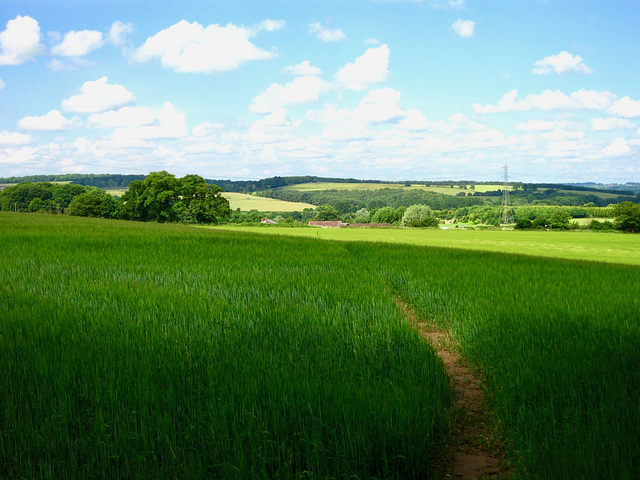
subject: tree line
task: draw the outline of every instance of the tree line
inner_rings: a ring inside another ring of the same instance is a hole
[[[179,179],[165,171],[151,173],[141,180],[134,180],[129,183],[129,190],[118,200],[101,189],[96,187],[71,184],[58,184],[43,182],[23,182],[0,191],[0,209],[6,211],[62,213],[77,216],[124,219],[142,221],[198,223],[218,223],[229,218],[231,212],[228,201],[221,195],[222,190],[219,186],[208,184],[205,179],[197,175],[188,175]]]

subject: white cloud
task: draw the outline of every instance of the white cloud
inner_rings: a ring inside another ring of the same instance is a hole
[[[89,125],[95,126],[101,128],[136,127],[149,125],[156,121],[158,117],[157,113],[153,110],[149,108],[141,106],[135,107],[123,107],[117,110],[113,110],[102,113],[91,114],[88,118]]]
[[[321,69],[317,67],[312,66],[309,60],[305,60],[299,64],[285,67],[282,71],[285,73],[298,76],[311,75],[320,75],[323,73]]]
[[[209,122],[205,122],[198,125],[193,128],[191,132],[193,136],[198,138],[210,136],[212,134],[217,130],[224,128],[224,124],[220,123],[216,124],[213,124]]]
[[[28,16],[22,16],[18,15],[15,19],[9,20],[6,25],[6,29],[0,33],[0,65],[19,65],[33,59],[38,55],[43,54],[43,47],[40,42],[40,28],[36,20]]]
[[[316,23],[309,24],[308,29],[309,33],[315,34],[317,38],[325,42],[336,42],[344,39],[346,36],[342,30],[338,29],[332,29],[327,27],[323,27],[319,22],[314,22]]]
[[[465,7],[465,0],[433,0],[431,6],[435,9],[461,9]],[[422,0],[415,0],[420,1]]]
[[[527,94],[523,100],[516,100],[518,94],[518,90],[512,90],[503,96],[497,105],[487,105],[473,104],[473,108],[476,113],[495,113],[513,111],[522,111],[534,109],[547,110],[570,110],[575,109],[598,110],[604,110],[611,105],[615,95],[609,92],[605,91],[580,90],[572,93],[568,96],[559,90],[545,90],[540,94]]]
[[[614,117],[607,118],[595,118],[591,119],[591,123],[593,130],[600,131],[606,131],[620,129],[625,129],[636,128],[635,124],[626,119],[622,119]]]
[[[169,102],[165,102],[161,111],[157,114],[157,118],[153,125],[138,126],[132,127],[123,127],[117,128],[114,132],[114,138],[121,139],[125,138],[134,139],[159,139],[164,138],[168,139],[185,137],[188,133],[188,129],[184,114],[176,112],[174,106]]]
[[[154,58],[160,59],[162,66],[183,73],[207,73],[220,72],[232,70],[249,61],[275,58],[275,53],[269,52],[257,47],[250,40],[260,29],[255,30],[230,24],[223,26],[214,24],[204,27],[197,22],[191,23],[183,20],[178,23],[148,38],[143,45],[133,53],[132,59],[141,62],[145,62]]]
[[[429,121],[420,110],[416,109],[408,109],[404,112],[405,114],[405,118],[398,125],[399,128],[403,130],[414,131],[423,131],[428,129],[429,125]]]
[[[616,138],[606,147],[601,151],[607,156],[623,156],[632,154],[633,150],[629,146],[624,138]]]
[[[103,45],[103,36],[101,32],[89,30],[83,30],[81,31],[71,31],[65,34],[61,43],[52,47],[52,53],[56,55],[74,57],[87,55],[89,53],[99,48]]]
[[[121,85],[107,83],[107,77],[103,77],[95,81],[86,81],[81,88],[81,94],[73,96],[62,101],[62,109],[78,113],[97,113],[118,108],[133,103],[135,99],[134,95]]]
[[[475,22],[470,20],[465,20],[459,19],[453,23],[451,27],[456,34],[463,38],[470,38],[473,36],[475,27]]]
[[[400,92],[389,88],[371,90],[360,102],[354,110],[354,120],[361,124],[393,122],[405,117],[402,109],[398,104],[401,96]]]
[[[261,144],[275,143],[287,141],[295,138],[292,134],[293,125],[288,118],[287,112],[285,108],[278,108],[263,118],[253,124],[245,136],[245,140]]]
[[[533,131],[549,131],[555,128],[555,121],[535,120],[531,120],[527,122],[521,122],[517,124],[515,128],[519,130],[528,132]]]
[[[3,81],[1,77],[0,78],[0,90],[2,90],[6,85],[4,81]]]
[[[593,70],[585,64],[581,56],[579,55],[574,56],[566,51],[564,51],[556,55],[551,55],[535,62],[533,72],[534,74],[545,75],[554,72],[559,75],[563,75],[568,73],[589,74],[593,73]]]
[[[127,41],[128,36],[133,32],[133,24],[129,23],[124,23],[120,21],[117,21],[112,24],[108,36],[110,43],[117,47],[121,47],[125,45]]]
[[[306,120],[326,125],[321,137],[326,140],[338,141],[371,140],[375,138],[375,132],[369,129],[373,126],[392,123],[396,124],[407,115],[399,105],[400,93],[392,89],[385,88],[370,91],[354,109],[338,108],[333,105],[324,105],[321,110],[307,112]]]
[[[26,145],[31,143],[32,139],[31,135],[16,132],[4,131],[0,131],[0,146],[7,146]]]
[[[381,46],[368,49],[352,63],[348,63],[343,67],[339,69],[335,76],[337,83],[347,89],[358,91],[366,89],[373,84],[385,82],[389,72],[389,57],[390,51],[387,45],[381,45]]]
[[[29,130],[60,131],[69,129],[73,127],[74,122],[66,118],[57,110],[53,110],[46,114],[41,116],[28,116],[21,119],[17,122],[18,127],[22,129]]]
[[[627,96],[626,96],[616,101],[609,109],[608,112],[610,114],[628,118],[640,117],[640,100],[636,101],[632,100]]]
[[[284,86],[274,83],[263,92],[254,98],[250,107],[250,111],[256,113],[267,113],[283,106],[318,102],[321,94],[327,92],[331,86],[328,83],[316,76],[311,76],[307,75],[298,77]]]
[[[264,30],[270,32],[276,31],[281,29],[285,27],[286,23],[284,20],[280,20],[266,19],[258,25],[256,31]]]

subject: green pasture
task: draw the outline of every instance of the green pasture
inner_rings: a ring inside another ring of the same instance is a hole
[[[216,229],[228,229],[256,233],[310,237],[328,240],[359,241],[382,243],[407,244],[420,246],[441,247],[547,257],[635,265],[640,265],[640,236],[615,232],[564,231],[530,231],[478,229],[478,230],[456,228],[452,225],[447,225],[448,230],[436,229],[380,228],[286,228],[275,226],[217,226]]]
[[[223,192],[223,196],[228,200],[232,210],[248,211],[255,210],[262,212],[286,212],[301,211],[307,208],[315,209],[315,205],[299,202],[290,202],[241,193],[231,192]]]

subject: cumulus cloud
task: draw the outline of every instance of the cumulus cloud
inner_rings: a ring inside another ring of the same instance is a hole
[[[88,117],[88,124],[100,128],[138,127],[153,124],[157,119],[157,113],[153,110],[149,108],[141,106],[135,107],[123,107],[117,110],[113,110],[102,113],[97,113],[93,114]]]
[[[521,122],[516,125],[516,129],[529,132],[532,131],[549,131],[555,128],[556,123],[554,121],[536,120],[531,120],[527,122]]]
[[[284,85],[274,83],[263,92],[254,98],[250,107],[250,111],[256,113],[267,113],[284,106],[318,102],[321,94],[329,91],[330,84],[316,76],[305,75],[297,77],[292,81]]]
[[[132,54],[132,59],[141,62],[145,62],[155,58],[159,59],[163,67],[182,73],[207,73],[222,72],[232,70],[249,61],[271,59],[277,54],[262,49],[253,44],[250,40],[259,31],[268,27],[264,26],[254,29],[228,24],[224,26],[214,24],[204,27],[196,22],[190,23],[184,20],[148,38],[143,45]],[[278,25],[270,21],[268,28],[275,29]]]
[[[405,116],[399,104],[401,93],[395,90],[390,88],[371,90],[360,102],[354,110],[354,120],[359,123],[379,123],[394,122]]]
[[[593,70],[585,64],[581,56],[579,55],[574,56],[566,51],[563,51],[556,55],[551,55],[535,62],[533,72],[534,74],[543,75],[549,74],[554,72],[559,75],[562,75],[570,73],[589,74],[593,73]]]
[[[299,64],[285,67],[282,71],[285,73],[298,76],[313,75],[320,75],[323,73],[321,69],[317,67],[312,66],[309,60],[305,60]]]
[[[19,128],[27,130],[60,131],[67,130],[73,127],[74,123],[73,121],[66,118],[57,110],[53,110],[46,114],[41,116],[27,116],[19,120],[17,124]]]
[[[636,101],[632,100],[627,96],[618,100],[609,108],[608,113],[610,114],[628,118],[640,117],[640,100]]]
[[[61,43],[52,47],[51,51],[55,55],[74,57],[83,56],[99,48],[103,45],[103,37],[102,32],[90,30],[84,30],[80,31],[71,31],[65,34]]]
[[[524,99],[517,100],[518,90],[516,89],[505,94],[500,100],[497,105],[489,105],[473,104],[474,111],[481,114],[506,112],[513,111],[522,111],[534,109],[547,110],[570,110],[575,109],[598,110],[604,110],[610,106],[615,98],[615,95],[607,91],[579,90],[568,95],[559,90],[545,90],[540,94],[527,94]]]
[[[624,138],[616,138],[606,147],[602,150],[605,156],[623,156],[632,154],[633,150],[629,146]]]
[[[169,102],[165,102],[161,111],[157,113],[157,116],[152,125],[125,127],[117,128],[114,132],[114,138],[121,139],[164,139],[180,138],[188,135],[188,128],[184,114],[176,112],[174,106]]]
[[[262,30],[269,32],[277,31],[285,27],[286,23],[284,20],[280,20],[266,19],[258,25],[255,29],[256,33]]]
[[[473,36],[475,27],[475,22],[470,20],[465,20],[459,19],[453,23],[451,27],[456,34],[463,38],[470,38]]]
[[[327,27],[323,27],[319,22],[314,22],[316,23],[309,24],[308,29],[309,33],[317,35],[315,37],[325,42],[336,42],[344,39],[346,36],[342,30],[338,29],[332,29]]]
[[[85,82],[81,88],[81,93],[71,97],[62,101],[62,109],[78,113],[97,113],[115,109],[133,103],[135,99],[134,95],[121,85],[115,84],[107,84],[108,80],[106,76],[97,80]]]
[[[43,47],[40,42],[40,28],[38,22],[34,19],[28,16],[22,16],[18,15],[15,19],[9,20],[6,25],[6,29],[0,33],[0,65],[19,65],[33,59],[38,55],[43,54]]]
[[[318,122],[326,125],[325,129],[322,134],[324,138],[331,140],[342,140],[367,139],[372,138],[373,133],[369,130],[370,126],[385,124],[396,124],[406,117],[406,112],[399,106],[400,92],[389,88],[371,90],[354,109],[338,108],[333,105],[326,105],[320,110],[308,112],[306,117],[308,121]]]
[[[26,145],[31,143],[32,139],[31,135],[16,132],[4,131],[0,131],[0,146],[11,146]]]
[[[244,137],[248,141],[262,144],[275,143],[289,141],[295,138],[292,134],[292,130],[294,126],[289,119],[285,108],[277,108],[268,115],[254,123]]]
[[[129,35],[133,32],[133,24],[129,23],[124,23],[120,21],[115,21],[112,25],[109,32],[108,37],[110,43],[117,47],[123,47],[127,43],[127,39]]]
[[[595,118],[591,119],[591,123],[593,130],[600,131],[607,131],[619,129],[628,129],[637,127],[635,124],[628,120],[615,117],[611,117],[607,118]]]
[[[389,58],[390,50],[386,44],[378,47],[371,48],[365,51],[363,55],[359,57],[352,63],[348,63],[337,71],[334,77],[337,83],[346,89],[358,91],[364,90],[373,84],[381,83],[385,82],[389,73]]]

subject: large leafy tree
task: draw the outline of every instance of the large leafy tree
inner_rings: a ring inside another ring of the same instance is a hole
[[[231,215],[231,210],[228,201],[221,194],[223,190],[219,186],[207,184],[203,177],[196,175],[188,175],[178,180],[178,186],[179,200],[174,207],[180,220],[192,223],[219,223],[220,220],[227,218]]]
[[[129,190],[123,195],[119,211],[121,217],[132,220],[166,222],[183,221],[193,223],[217,223],[221,220],[230,216],[229,202],[221,195],[222,189],[215,185],[208,185],[202,177],[195,175],[188,175],[180,179],[165,171],[150,173],[144,180],[131,182]]]
[[[110,218],[114,216],[117,206],[116,200],[110,195],[101,189],[94,187],[88,187],[86,192],[74,197],[70,203],[66,211],[68,215],[76,216],[95,217]]]

